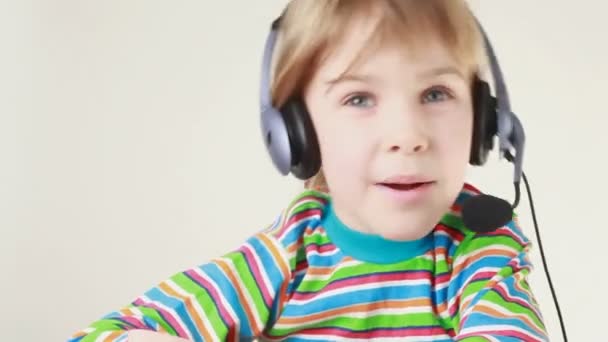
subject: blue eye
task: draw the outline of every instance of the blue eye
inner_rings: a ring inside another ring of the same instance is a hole
[[[439,88],[433,88],[423,94],[423,102],[435,102],[444,101],[452,98],[452,97],[448,92],[443,90]]]
[[[358,107],[369,107],[374,105],[373,99],[369,96],[363,95],[356,95],[347,99],[345,103],[346,105]]]

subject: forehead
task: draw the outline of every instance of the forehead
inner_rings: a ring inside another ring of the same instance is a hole
[[[346,74],[358,72],[370,74],[388,71],[383,67],[399,65],[399,70],[389,70],[392,74],[400,76],[405,73],[422,73],[427,69],[444,68],[448,67],[456,69],[463,74],[467,73],[463,64],[457,59],[455,54],[444,44],[438,35],[426,32],[424,36],[413,37],[400,36],[398,32],[387,32],[387,28],[382,26],[381,19],[377,16],[357,17],[343,30],[338,39],[334,40],[330,48],[326,48],[316,71],[318,78],[325,79],[337,78]]]

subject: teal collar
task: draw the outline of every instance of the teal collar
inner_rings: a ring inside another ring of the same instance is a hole
[[[322,225],[326,230],[330,240],[344,253],[358,260],[378,264],[391,264],[406,261],[421,255],[428,251],[432,246],[432,233],[420,239],[411,241],[401,241],[389,240],[377,235],[370,234],[357,231],[345,225],[337,216],[330,201],[326,205],[325,216],[323,219]]]

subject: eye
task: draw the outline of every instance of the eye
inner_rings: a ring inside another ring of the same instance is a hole
[[[448,91],[441,87],[434,87],[424,92],[423,97],[423,103],[430,102],[434,102],[445,101],[453,98],[453,97]]]
[[[373,99],[371,96],[364,94],[358,94],[350,97],[343,103],[348,106],[363,107],[370,107],[374,105],[375,104]]]

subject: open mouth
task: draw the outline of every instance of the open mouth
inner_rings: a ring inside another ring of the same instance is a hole
[[[418,182],[416,183],[379,183],[379,185],[392,189],[392,190],[405,191],[415,190],[424,186],[427,185],[431,184],[431,182]]]

